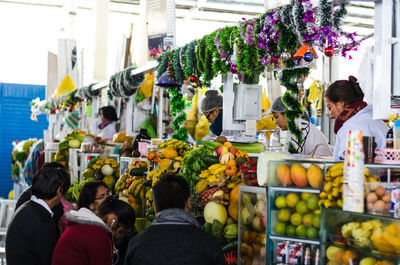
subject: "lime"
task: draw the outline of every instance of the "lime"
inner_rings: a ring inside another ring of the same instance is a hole
[[[277,222],[275,225],[275,233],[279,235],[285,235],[286,229],[286,223],[282,222]]]
[[[286,198],[286,203],[288,207],[293,208],[295,207],[299,200],[300,199],[298,194],[296,193],[289,193]]]
[[[310,227],[312,226],[313,216],[315,216],[311,213],[307,213],[309,214],[305,214],[303,217],[303,223],[306,227]]]
[[[307,229],[304,225],[299,225],[298,227],[297,225],[296,231],[296,235],[299,237],[306,237],[306,233]]]
[[[312,221],[312,225],[316,228],[320,228],[320,221],[321,217],[320,214],[317,214],[313,216]]]
[[[313,194],[309,193],[302,192],[301,194],[301,198],[303,201],[307,201],[307,199]]]
[[[318,234],[318,232],[316,228],[314,227],[309,227],[308,229],[307,227],[306,233],[307,237],[311,239],[317,238]]]
[[[290,224],[290,226],[289,224],[286,228],[286,235],[289,236],[295,236],[296,234],[296,228],[295,226]]]
[[[307,205],[305,201],[299,201],[296,205],[296,212],[302,215],[308,212],[308,210]]]
[[[297,226],[301,224],[302,222],[302,216],[300,214],[296,213],[292,214],[292,215],[290,219],[290,221],[292,225]]]
[[[279,221],[286,222],[288,222],[290,219],[291,215],[291,211],[289,209],[285,208],[286,209],[281,209],[279,212],[278,217]]]
[[[308,198],[306,202],[307,202],[307,205],[308,209],[313,210],[317,209],[318,207],[319,198],[316,194],[312,195]]]
[[[280,196],[276,198],[275,201],[275,205],[278,209],[285,208],[286,206],[286,200],[285,196]]]

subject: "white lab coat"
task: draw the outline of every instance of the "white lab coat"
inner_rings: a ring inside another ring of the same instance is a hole
[[[285,146],[287,150],[289,145],[290,141],[298,148],[302,155],[311,155],[315,147],[318,146],[314,155],[317,156],[332,156],[332,152],[325,137],[321,131],[314,125],[308,120],[302,119],[300,126],[303,132],[303,136],[305,140],[302,146],[298,146],[290,134],[287,135]]]
[[[356,114],[344,123],[337,133],[336,138],[336,143],[334,149],[334,159],[339,160],[344,160],[347,146],[347,135],[349,130],[362,130],[362,136],[374,136],[378,148],[385,148],[386,144],[386,135],[389,128],[382,120],[372,120],[372,109],[370,106],[366,106],[365,108],[361,110]]]
[[[104,128],[99,130],[98,138],[99,137],[101,137],[103,139],[112,139],[114,134],[117,132],[116,129],[116,121],[113,121],[113,122],[109,124],[105,127]]]

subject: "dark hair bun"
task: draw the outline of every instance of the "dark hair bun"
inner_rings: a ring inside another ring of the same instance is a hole
[[[357,78],[351,75],[348,77],[348,79],[349,81],[355,84],[358,84],[358,82]]]

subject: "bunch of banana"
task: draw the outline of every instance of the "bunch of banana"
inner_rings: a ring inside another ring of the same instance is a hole
[[[189,144],[176,139],[171,139],[168,141],[160,144],[159,147],[161,149],[169,147],[174,148],[177,152],[179,157],[180,156],[184,156],[186,151],[190,149],[190,148]]]
[[[126,170],[124,174],[122,174],[116,183],[114,189],[118,197],[119,193],[125,189],[127,183],[126,182],[127,178],[130,177],[130,176],[127,170]]]
[[[134,177],[134,179],[131,185],[128,190],[129,195],[131,195],[135,198],[143,198],[143,177]]]
[[[148,181],[152,180],[152,187],[158,182],[162,175],[169,173],[171,173],[175,170],[173,169],[168,168],[165,168],[161,169],[155,169],[149,172],[146,179]]]
[[[153,194],[152,189],[148,189],[145,195],[146,201],[146,207],[151,207],[153,203]]]
[[[227,165],[218,163],[211,166],[208,169],[201,171],[199,177],[203,179],[207,179],[208,182],[218,182],[224,175],[225,177],[225,170],[227,169]]]
[[[320,206],[324,206],[326,208],[333,208],[337,207],[341,208],[343,205],[343,199],[342,201],[343,195],[343,163],[338,163],[331,167],[328,171],[325,177],[325,184],[323,190],[320,194],[320,203],[319,201]],[[364,172],[365,182],[379,182],[379,177],[376,175],[370,173],[368,168],[364,168]]]

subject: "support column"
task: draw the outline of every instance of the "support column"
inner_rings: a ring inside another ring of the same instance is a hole
[[[108,33],[108,20],[109,4],[109,0],[95,0],[94,3],[95,28],[95,40],[94,59],[93,76],[94,80],[99,82],[107,79],[107,55]]]

